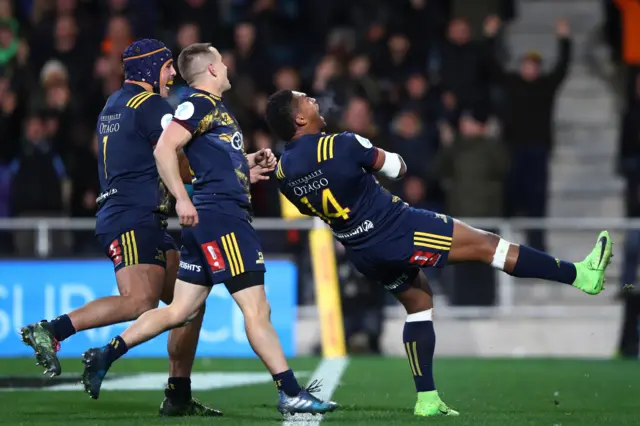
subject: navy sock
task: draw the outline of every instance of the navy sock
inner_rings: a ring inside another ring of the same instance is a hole
[[[127,353],[128,349],[126,344],[120,336],[116,336],[105,346],[105,350],[107,354],[109,364],[112,363]]]
[[[68,315],[63,315],[56,318],[49,323],[53,332],[55,339],[59,341],[62,341],[76,333],[76,331]]]
[[[168,380],[168,385],[165,393],[166,397],[175,402],[184,404],[189,402],[192,398],[191,391],[191,382],[190,378],[180,377],[170,377]]]
[[[432,320],[420,320],[423,318],[431,316],[431,310],[409,315],[404,325],[403,340],[417,392],[421,392],[432,391],[436,389],[433,377],[433,358],[435,347],[436,337]]]
[[[297,396],[302,389],[298,383],[292,370],[290,369],[272,376],[275,383],[279,391],[283,391],[289,396]]]
[[[524,245],[520,245],[518,258],[514,267],[510,275],[522,278],[537,278],[569,284],[573,284],[576,278],[576,269],[574,264],[557,259],[545,253]]]

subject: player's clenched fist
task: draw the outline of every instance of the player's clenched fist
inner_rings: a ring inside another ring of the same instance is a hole
[[[176,205],[176,212],[179,218],[180,225],[187,227],[192,227],[197,225],[199,221],[197,210],[189,199],[183,200],[177,200]]]
[[[263,148],[255,153],[254,162],[257,166],[264,168],[271,169],[271,170],[275,169],[277,162],[276,158],[271,149],[267,148],[265,149]]]

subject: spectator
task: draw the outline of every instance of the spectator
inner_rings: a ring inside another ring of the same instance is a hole
[[[0,19],[0,70],[7,70],[12,69],[13,62],[16,60],[19,46],[18,33],[18,23],[13,19]]]
[[[244,22],[236,26],[234,32],[235,49],[234,54],[236,62],[236,73],[241,76],[245,75],[250,76],[257,86],[258,89],[265,92],[270,92],[271,88],[270,76],[272,72],[272,67],[270,61],[258,44],[256,40],[256,30],[254,25],[248,22]]]
[[[443,115],[443,105],[436,91],[432,89],[425,75],[419,72],[413,72],[405,82],[404,92],[402,99],[401,109],[412,109],[416,111],[429,123],[436,123]]]
[[[32,51],[34,68],[38,74],[46,62],[50,59],[57,59],[64,64],[69,73],[69,81],[71,89],[75,93],[81,93],[85,90],[86,76],[91,74],[89,71],[92,66],[95,55],[88,51],[82,43],[79,37],[76,21],[72,16],[62,16],[56,19],[55,32],[52,43],[42,50]]]
[[[429,125],[423,121],[415,111],[408,110],[399,113],[392,122],[391,127],[391,145],[398,154],[402,156],[407,166],[407,170],[414,174],[425,178],[429,175],[430,161],[435,153],[437,148],[437,127]]]
[[[435,160],[435,175],[442,180],[446,195],[446,210],[447,214],[458,217],[498,217],[502,215],[505,178],[508,171],[508,158],[506,149],[501,141],[488,135],[487,129],[484,118],[475,116],[471,113],[465,113],[460,120],[459,132],[451,144],[444,147]]]
[[[349,97],[355,96],[364,98],[374,107],[379,106],[382,102],[382,94],[379,85],[377,81],[371,72],[371,60],[366,54],[360,53],[353,57],[348,64],[348,80],[345,94]]]
[[[44,118],[41,114],[32,114],[27,119],[25,125],[25,139],[22,147],[22,151],[12,163],[10,168],[12,177],[11,184],[12,214],[16,216],[62,216],[68,209],[69,193],[70,187],[67,174],[63,163],[59,155],[52,150],[50,142],[46,137],[47,131]],[[29,255],[33,253],[33,237],[31,232],[16,233],[15,245],[19,253]]]
[[[441,86],[443,90],[450,91],[456,98],[460,109],[475,108],[487,101],[488,95],[486,82],[483,76],[483,48],[478,42],[472,41],[468,22],[462,18],[455,18],[448,25],[446,41],[433,49],[429,58],[429,67],[431,79]]]
[[[134,39],[130,23],[125,16],[117,15],[109,19],[106,33],[101,45],[102,55],[119,58],[121,54],[128,45],[133,42]]]
[[[416,208],[429,209],[430,205],[427,201],[428,192],[426,183],[424,179],[418,176],[412,175],[407,175],[403,180],[403,187],[402,194],[403,200],[411,206]]]
[[[335,56],[327,55],[317,64],[311,87],[310,94],[317,99],[320,109],[321,115],[322,113],[329,124],[337,120],[340,113],[346,102],[346,82],[343,78],[343,70],[341,64]]]
[[[20,138],[21,127],[20,124],[23,115],[21,102],[17,92],[7,77],[0,77],[0,133],[4,141],[0,146],[0,163],[7,163],[18,153],[18,142]]]
[[[344,130],[352,131],[370,140],[375,146],[384,148],[387,144],[380,130],[373,120],[372,114],[369,104],[363,98],[352,98],[343,114],[339,127]]]
[[[541,74],[542,59],[537,52],[528,52],[521,61],[519,73],[506,72],[491,55],[488,62],[495,82],[503,87],[507,95],[509,104],[508,113],[504,118],[504,139],[509,149],[511,168],[508,180],[507,197],[507,212],[510,216],[519,215],[530,217],[545,217],[548,196],[549,162],[553,146],[552,128],[555,99],[559,87],[567,73],[571,52],[570,29],[567,21],[562,19],[556,22],[556,33],[558,38],[559,58],[553,70],[547,74]],[[500,19],[494,16],[485,20],[485,32],[489,46],[493,52],[494,38],[500,27]],[[540,250],[545,250],[544,235],[541,230],[528,231],[528,244]]]

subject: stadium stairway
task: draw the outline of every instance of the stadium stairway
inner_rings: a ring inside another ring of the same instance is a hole
[[[544,56],[546,68],[553,65],[557,56],[555,21],[563,16],[570,22],[574,47],[570,71],[561,88],[556,101],[555,118],[555,146],[551,167],[550,198],[548,212],[549,217],[575,218],[582,217],[615,218],[624,214],[622,198],[623,181],[615,175],[614,160],[617,150],[619,115],[615,95],[608,83],[590,69],[587,56],[595,47],[589,42],[590,35],[602,22],[602,8],[599,0],[520,0],[517,20],[507,28],[507,41],[513,66],[517,66],[517,60],[526,50],[536,49]],[[583,297],[573,289],[542,283],[536,286],[518,285],[518,303],[535,304],[553,300],[561,304],[598,304],[603,302],[602,298]],[[547,233],[548,251],[568,260],[581,260],[594,244],[597,231],[564,231]],[[609,280],[612,288],[618,285],[622,245],[624,233],[612,232],[618,254],[610,268]],[[615,290],[606,295],[610,304],[612,300]]]

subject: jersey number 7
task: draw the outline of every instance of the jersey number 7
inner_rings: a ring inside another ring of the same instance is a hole
[[[330,223],[332,218],[341,218],[346,221],[349,217],[348,213],[350,212],[350,208],[344,208],[339,204],[329,188],[327,188],[322,191],[322,207],[323,213],[318,212],[311,204],[306,196],[301,198],[300,201],[304,204],[317,216],[324,220],[325,222]],[[334,211],[330,211],[330,206]]]

